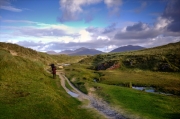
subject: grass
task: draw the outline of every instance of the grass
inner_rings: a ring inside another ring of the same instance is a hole
[[[88,93],[89,86],[96,89],[95,93],[104,99],[111,105],[119,109],[122,108],[128,116],[129,113],[131,118],[135,118],[130,114],[136,115],[141,118],[154,119],[173,119],[180,118],[180,97],[175,95],[171,96],[161,95],[143,92],[124,87],[116,86],[118,85],[127,84],[149,86],[153,86],[159,89],[175,94],[179,94],[180,77],[179,72],[180,66],[179,57],[180,59],[179,49],[180,42],[164,46],[140,51],[117,53],[98,55],[91,57],[89,56],[83,60],[80,60],[85,57],[71,57],[62,55],[60,56],[54,56],[41,53],[12,44],[0,43],[0,118],[16,119],[17,118],[25,118],[29,119],[34,118],[44,119],[49,118],[71,118],[75,119],[84,118],[98,118],[98,115],[91,111],[81,108],[82,103],[68,95],[61,86],[58,78],[54,80],[51,75],[44,71],[46,65],[53,62],[58,63],[70,63],[80,61],[80,63],[74,64],[64,68],[66,75],[76,87],[85,93]],[[121,66],[119,69],[113,70],[95,71],[96,66],[101,65],[104,63],[115,62],[119,62]],[[160,70],[161,66],[168,63],[169,69],[165,71]],[[99,83],[93,83],[93,79],[97,79]],[[12,55],[14,51],[16,55]],[[133,65],[129,65],[131,61]]]
[[[65,67],[66,75],[69,76],[67,77],[71,79],[72,78],[75,76],[75,78],[82,79],[82,80],[86,80],[90,81],[93,80],[93,77],[96,77],[97,74],[93,74],[93,70],[87,68],[89,67],[87,65],[79,64],[73,64],[67,67]]]
[[[83,82],[87,85],[84,85],[86,89],[93,87],[97,90],[94,92],[108,102],[112,106],[124,111],[125,115],[126,115],[130,118],[164,119],[175,119],[180,117],[180,97],[175,95],[169,96],[159,94],[147,93],[143,91],[139,91],[129,88],[120,86],[129,86],[129,84],[140,86],[152,86],[159,90],[179,95],[180,75],[178,72],[154,72],[147,70],[143,70],[136,68],[128,68],[113,70],[105,70],[97,71],[89,69],[90,65],[86,65],[84,64],[74,64],[71,66],[66,67],[66,75],[71,79],[74,77],[78,78],[78,82]],[[93,83],[93,78],[99,79],[98,83]],[[84,80],[88,78],[90,80]]]
[[[171,93],[176,95],[180,95],[180,75],[179,73],[165,72],[156,72],[137,70],[139,69],[135,70],[131,70],[125,71],[117,70],[109,71],[111,70],[101,71],[100,71],[96,73],[101,73],[102,76],[100,76],[100,83],[102,83],[112,85],[117,85],[128,86],[129,83],[132,83],[133,86],[151,86],[155,88],[156,88],[156,90],[162,91],[167,93]]]
[[[18,88],[14,89],[15,86],[7,82],[7,84],[12,86],[12,89],[5,92],[2,88],[1,88],[0,113],[2,119],[4,118],[13,119],[18,118],[16,119],[23,118],[31,119],[34,118],[44,119],[55,118],[75,118],[79,119],[80,118],[84,118],[87,116],[92,117],[88,111],[84,109],[78,108],[81,104],[80,102],[72,98],[68,95],[66,94],[62,88],[56,88],[55,85],[53,86],[49,84],[40,84],[36,82],[31,82],[31,83],[28,87],[28,89],[24,87],[28,85],[23,86],[23,84],[19,85],[15,84],[19,87],[23,87],[20,89]],[[1,82],[1,86],[5,84]],[[23,95],[27,93],[28,91],[28,95]],[[50,83],[54,83],[53,80],[52,82],[48,82]]]
[[[70,79],[70,80],[73,85],[84,93],[87,94],[88,92],[86,88],[86,83],[90,82],[88,81],[93,81],[93,79],[97,77],[97,74],[93,73],[93,71],[89,69],[88,68],[87,70],[88,66],[81,64],[83,65],[79,64],[73,64],[65,68],[66,77],[69,79]],[[73,79],[75,80],[72,80]]]
[[[85,81],[83,81],[79,79],[74,78],[76,79],[73,81],[71,81],[72,84],[82,92],[86,94],[88,93],[87,88],[86,90],[85,83],[86,85]]]
[[[165,119],[173,119],[180,118],[180,96],[175,96],[180,94],[180,73],[179,75],[180,64],[179,60],[180,56],[179,51],[180,46],[180,42],[176,43],[170,44],[164,46],[138,51],[120,53],[102,54],[88,57],[82,60],[77,64],[75,64],[65,69],[67,77],[71,79],[74,77],[76,78],[76,82],[84,82],[84,87],[88,89],[93,86],[96,90],[95,93],[101,97],[114,107],[125,110],[126,115],[130,115],[129,118]],[[175,95],[170,96],[158,94],[148,93],[121,86],[131,86],[129,85],[144,86],[153,86],[158,90],[171,93]],[[121,65],[118,69],[114,70],[104,70],[96,71],[97,66],[101,67],[105,64],[114,63],[112,62],[117,62]],[[163,66],[168,64],[168,68],[164,70]],[[93,83],[94,78],[98,80],[98,83]],[[129,63],[132,62],[132,64]]]
[[[71,81],[77,88],[79,83],[82,87],[83,85],[83,89],[85,85],[83,84],[89,83],[86,81],[93,81],[93,79],[96,79],[101,83],[112,85],[118,85],[125,86],[129,86],[130,82],[133,86],[151,86],[155,88],[157,90],[155,91],[160,91],[177,95],[180,95],[180,87],[179,89],[180,83],[180,74],[176,72],[175,73],[171,72],[155,72],[137,69],[116,70],[106,70],[96,71],[88,69],[89,66],[87,66],[79,64],[75,64],[71,66],[70,66],[65,69],[66,71],[66,76],[70,79],[76,78],[76,80],[75,81]]]
[[[180,47],[180,42],[176,42],[178,43],[173,43],[166,45],[148,49],[137,51],[126,52],[114,53],[109,53],[96,55],[92,57],[88,57],[80,61],[80,63],[84,64],[88,64],[92,65],[92,69],[96,69],[98,66],[102,66],[104,64],[114,62],[119,62],[121,68],[127,69],[126,68],[130,69],[137,68],[143,70],[157,71],[166,72],[179,72],[180,70],[180,60],[179,62],[180,56],[180,51],[179,53]]]
[[[69,84],[67,81],[68,80],[65,80],[65,84],[66,88],[67,88],[71,91],[73,91],[73,89]]]
[[[86,56],[71,56],[62,54],[60,55],[49,55],[58,62],[61,63],[76,63],[80,61],[82,59],[88,57]]]
[[[21,46],[15,44],[7,43],[0,42],[0,49],[1,51],[5,51],[16,56],[23,57],[25,59],[27,59],[35,61],[39,61],[44,64],[46,65],[52,63],[52,62],[56,62],[55,60],[45,53],[38,52],[29,48],[25,48]]]
[[[116,107],[121,109],[126,110],[127,115],[128,115],[132,118],[133,115],[130,114],[132,113],[135,115],[137,115],[142,118],[153,119],[176,119],[180,117],[180,103],[179,99],[180,99],[178,96],[169,96],[161,95],[139,91],[128,88],[118,86],[114,86],[105,84],[97,83],[93,83],[95,84],[90,84],[94,87],[98,87],[98,90],[97,88],[96,93],[104,99],[110,104]]]
[[[31,119],[35,118],[42,119],[50,119],[48,118],[55,119],[60,118],[67,119],[71,118],[75,119],[86,118],[86,117],[91,118],[96,118],[99,116],[91,111],[81,108],[82,103],[76,99],[75,99],[68,95],[65,91],[60,85],[59,79],[53,80],[51,74],[47,73],[44,69],[46,65],[44,63],[45,59],[39,60],[31,60],[30,57],[34,57],[29,54],[28,53],[29,57],[21,56],[19,55],[15,56],[11,55],[9,51],[5,49],[0,49],[0,119],[17,119],[22,118]],[[40,59],[44,57],[38,56]]]

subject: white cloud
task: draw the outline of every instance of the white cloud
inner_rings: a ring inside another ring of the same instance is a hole
[[[91,33],[89,33],[89,32],[85,30],[81,30],[80,32],[79,30],[80,37],[78,38],[79,42],[87,42],[93,39],[91,37]]]
[[[58,42],[62,42],[63,43],[68,44],[68,43],[73,41],[75,42],[77,42],[73,40],[73,38],[68,36],[64,36],[60,38],[59,38]]]
[[[8,40],[5,42],[14,43],[18,43],[20,41],[18,40]]]
[[[107,50],[108,52],[113,50],[114,49],[119,47],[115,45],[109,45],[108,47],[107,45]]]
[[[59,1],[61,12],[62,10],[62,15],[57,19],[61,22],[70,21],[75,21],[81,19],[79,15],[80,13],[84,12],[83,8],[82,7],[86,5],[96,4],[102,1],[103,0],[61,0]]]
[[[61,15],[57,20],[61,22],[74,21],[76,21],[84,19],[86,21],[84,22],[89,22],[93,20],[93,18],[92,11],[88,11],[86,8],[86,10],[83,8],[84,6],[96,4],[101,2],[104,1],[104,2],[106,5],[108,9],[110,14],[115,15],[119,15],[120,6],[122,5],[122,0],[61,0],[59,2],[61,11],[62,11]]]
[[[1,6],[0,9],[2,9],[14,12],[22,12],[22,10],[14,7],[12,6]]]
[[[104,0],[104,2],[107,6],[109,10],[110,14],[115,14],[119,15],[118,12],[119,14],[120,7],[122,4],[122,0]]]
[[[74,27],[61,24],[46,24],[37,22],[22,20],[5,20],[4,22],[22,23],[26,23],[28,26],[15,27],[17,26],[2,26],[0,32],[0,41],[6,42],[10,42],[19,44],[23,46],[32,48],[36,50],[43,51],[53,50],[76,49],[80,47],[85,47],[90,48],[101,49],[106,52],[108,52],[120,46],[125,45],[140,45],[146,47],[151,47],[165,44],[171,42],[175,42],[180,41],[180,32],[170,32],[165,29],[169,22],[167,19],[162,18],[158,18],[156,23],[152,26],[149,26],[148,24],[140,22],[135,23],[131,23],[126,26],[121,28],[115,24],[115,25],[110,24],[103,28],[101,27],[87,27],[89,28],[81,27]]]
[[[122,0],[104,0],[104,2],[107,6],[109,8],[116,7],[120,7],[118,6],[122,5]]]
[[[146,47],[151,47],[160,46],[166,44],[180,41],[180,36],[176,37],[172,36],[167,36],[159,35],[159,36],[152,38],[148,39],[146,43],[145,42]]]
[[[155,24],[155,29],[160,30],[165,29],[172,21],[168,19],[160,17],[159,18],[158,16],[157,21]]]
[[[98,35],[97,40],[107,41],[110,41],[110,38],[107,36],[99,36]]]
[[[6,10],[14,12],[22,12],[22,9],[17,8],[11,5],[10,1],[8,0],[0,0],[0,9]]]
[[[46,26],[50,24],[48,24],[37,22],[26,20],[17,20],[5,19],[7,20],[2,20],[2,22],[9,23],[23,23],[29,25],[33,25]]]
[[[15,22],[20,23],[18,22],[24,23],[28,23],[28,26],[14,27],[16,26],[10,27],[9,26],[7,27],[5,26],[1,27],[2,29],[0,32],[0,34],[4,34],[0,36],[0,39],[3,39],[3,41],[7,41],[10,39],[17,39],[21,41],[22,39],[32,41],[34,42],[41,41],[44,43],[55,42],[67,43],[66,44],[70,42],[74,42],[78,43],[83,42],[88,42],[92,40],[92,33],[91,33],[84,28],[79,27],[79,28],[69,26],[61,24],[53,24],[53,25],[41,23],[31,21],[19,20],[18,21],[14,20],[6,20],[3,22]],[[6,31],[12,31],[7,33]],[[37,25],[34,25],[35,24]],[[11,40],[10,41],[11,43]]]
[[[98,3],[103,0],[60,0],[59,4],[60,2],[60,9],[67,10],[71,12],[72,13],[82,12],[83,11],[82,6],[85,5],[89,5]]]

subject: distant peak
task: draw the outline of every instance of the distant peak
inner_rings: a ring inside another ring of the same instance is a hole
[[[89,48],[82,47],[80,48],[78,49],[87,49]]]

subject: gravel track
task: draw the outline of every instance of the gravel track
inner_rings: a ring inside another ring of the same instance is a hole
[[[73,86],[68,79],[64,76],[63,72],[57,72],[57,76],[58,74],[61,80],[61,86],[65,89],[67,93],[72,92],[71,90],[70,92],[70,90],[66,88],[65,83],[65,79],[73,89],[75,94],[76,93],[77,94],[76,98],[77,98],[81,101],[85,100],[84,99],[89,101],[89,103],[90,101],[89,106],[94,108],[99,111],[99,113],[103,114],[105,118],[112,119],[128,119],[126,118],[121,114],[119,113],[111,107],[105,102],[101,100],[96,98],[92,95],[87,95],[83,93]]]

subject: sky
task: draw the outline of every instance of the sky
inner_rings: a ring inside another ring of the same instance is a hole
[[[36,50],[41,52],[52,51],[60,52],[66,50],[74,50],[83,47],[100,50],[104,52],[109,52],[114,49],[122,46],[131,45],[136,45],[149,48],[180,41],[180,0],[0,0],[0,42],[6,42],[13,43]]]

